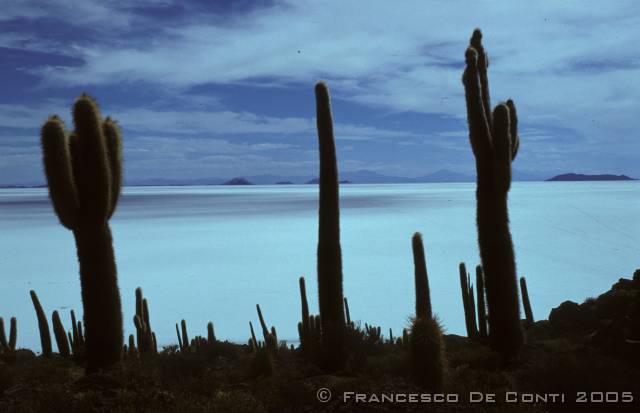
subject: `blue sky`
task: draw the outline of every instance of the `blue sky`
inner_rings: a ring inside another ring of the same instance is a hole
[[[586,173],[625,173],[639,178],[640,59],[637,44],[640,34],[640,3],[634,1],[444,2],[334,1],[200,1],[146,0],[128,3],[117,1],[0,1],[0,70],[3,92],[0,96],[0,183],[43,183],[38,131],[47,116],[56,112],[68,121],[72,100],[85,90],[99,100],[103,114],[118,118],[124,132],[127,181],[152,178],[227,177],[263,174],[317,175],[317,140],[315,130],[313,84],[324,79],[331,88],[340,170],[370,169],[384,174],[419,176],[445,168],[472,174],[474,165],[468,142],[463,90],[461,82],[465,48],[473,28],[481,26],[490,59],[490,80],[493,103],[513,97],[520,116],[521,149],[514,168],[544,175],[572,171]]]

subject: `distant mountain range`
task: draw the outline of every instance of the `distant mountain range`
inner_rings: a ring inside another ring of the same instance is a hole
[[[632,178],[625,175],[615,175],[607,174],[595,175],[591,175],[571,173],[568,173],[555,176],[546,180],[547,181],[619,181],[636,180]]]
[[[202,185],[218,185],[222,184],[231,185],[253,184],[258,185],[269,185],[276,184],[280,185],[295,184],[318,184],[318,177],[310,175],[304,176],[260,175],[251,175],[242,177],[236,177],[231,179],[214,177],[186,179],[152,179],[138,180],[127,184],[131,186],[179,186]],[[400,183],[460,182],[475,182],[475,175],[469,175],[444,169],[419,177],[406,177],[387,175],[364,169],[363,170],[342,172],[339,176],[342,183],[371,184]],[[513,169],[513,179],[517,181],[542,181],[545,177],[519,171]]]
[[[128,181],[126,186],[196,186],[219,185],[263,185],[318,184],[318,177],[310,175],[293,176],[271,175],[253,175],[241,177],[228,178],[210,177],[204,178],[170,179],[163,178]],[[475,182],[475,174],[466,174],[443,169],[420,177],[406,177],[387,175],[364,169],[363,170],[342,172],[339,176],[341,183],[368,184],[417,183],[434,183]],[[547,179],[542,174],[525,172],[513,169],[511,178],[515,181],[594,181],[621,180],[634,180],[626,175],[613,175],[609,174],[597,175],[587,175],[571,173],[563,174]],[[0,185],[1,188],[40,187],[47,186],[42,184],[10,185]]]

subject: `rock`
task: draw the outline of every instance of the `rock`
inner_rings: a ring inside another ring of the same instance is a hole
[[[572,301],[565,301],[559,306],[551,310],[549,317],[549,321],[553,328],[562,330],[573,331],[584,331],[593,327],[594,323],[592,313],[587,308],[583,307]]]
[[[638,288],[638,286],[636,282],[635,281],[623,278],[620,278],[618,282],[614,284],[611,288],[613,290],[633,290]]]
[[[594,313],[598,319],[621,319],[631,315],[633,312],[636,298],[638,294],[638,290],[613,289],[597,297]]]

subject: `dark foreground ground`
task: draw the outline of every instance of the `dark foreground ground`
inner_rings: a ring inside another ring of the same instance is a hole
[[[281,347],[275,355],[255,354],[246,346],[220,342],[205,344],[189,352],[179,353],[175,347],[164,349],[160,354],[144,357],[125,357],[122,365],[107,373],[84,376],[82,368],[71,360],[55,356],[49,359],[37,357],[27,350],[2,355],[0,363],[0,412],[268,412],[433,411],[437,412],[475,411],[524,412],[566,411],[640,411],[640,344],[637,339],[640,308],[640,272],[636,271],[633,280],[621,280],[609,291],[580,305],[568,302],[551,311],[550,319],[538,322],[527,330],[527,343],[516,361],[506,368],[500,368],[498,358],[486,346],[455,335],[445,336],[448,370],[444,392],[451,402],[408,402],[412,397],[418,400],[428,397],[425,391],[413,383],[409,375],[407,349],[401,345],[385,343],[364,337],[357,345],[345,371],[335,375],[327,375],[303,358],[298,351]],[[534,395],[545,398],[548,402],[528,403]],[[482,396],[486,401],[469,403],[472,392],[476,400]],[[382,401],[383,396],[397,398],[396,402]],[[518,402],[506,403],[506,396]],[[496,402],[487,402],[493,393]]]

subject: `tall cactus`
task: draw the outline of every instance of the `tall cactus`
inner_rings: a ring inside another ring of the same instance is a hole
[[[416,317],[418,318],[427,319],[432,318],[432,308],[431,304],[427,270],[421,233],[417,232],[412,236],[412,247],[414,263],[416,300]]]
[[[477,28],[471,37],[470,44],[465,53],[466,65],[462,79],[465,90],[470,142],[476,160],[477,180],[477,216],[478,238],[484,274],[489,314],[489,339],[491,347],[502,355],[503,359],[508,360],[517,353],[523,342],[523,332],[520,324],[518,291],[514,250],[509,228],[507,197],[511,182],[511,162],[516,156],[519,145],[516,110],[512,100],[498,104],[491,114],[487,72],[488,58],[481,41],[483,33]]]
[[[526,318],[526,322],[525,326],[528,328],[532,326],[534,322],[533,314],[529,297],[528,292],[526,280],[523,275],[520,279],[520,286],[523,306]]]
[[[108,221],[116,207],[122,183],[121,137],[117,124],[109,118],[102,120],[97,105],[93,99],[83,93],[76,101],[73,108],[74,133],[67,133],[61,118],[54,116],[48,119],[41,130],[41,139],[44,167],[54,209],[62,225],[74,232],[80,268],[80,275],[86,334],[86,371],[91,372],[105,368],[119,361],[123,344],[123,328],[120,295],[117,283],[117,273],[110,228]]]
[[[332,371],[341,369],[346,361],[345,320],[343,303],[342,266],[340,239],[339,210],[339,189],[338,172],[329,93],[327,86],[320,82],[315,85],[316,105],[316,112],[320,159],[319,206],[319,226],[317,260],[318,288],[322,337],[323,362],[325,370]]]
[[[52,353],[52,346],[50,333],[49,326],[46,315],[39,300],[35,291],[31,290],[30,294],[34,307],[37,317],[40,335],[41,344],[42,350],[42,355],[45,357],[50,357]]]

